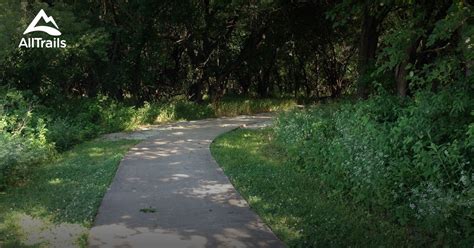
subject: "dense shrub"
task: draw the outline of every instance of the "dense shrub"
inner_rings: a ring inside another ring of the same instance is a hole
[[[41,118],[33,111],[34,105],[33,101],[26,98],[19,92],[2,90],[0,97],[0,188],[4,188],[7,184],[16,183],[27,177],[30,167],[37,165],[51,157],[54,153],[53,146],[46,141],[46,134],[45,121]]]
[[[346,103],[314,108],[306,111],[292,112],[279,116],[275,128],[276,140],[286,148],[290,158],[290,164],[313,175],[324,187],[328,196],[337,199],[345,199],[365,207],[370,214],[378,214],[382,218],[387,218],[407,228],[413,239],[421,244],[455,244],[466,245],[474,243],[474,168],[471,163],[474,156],[473,149],[474,102],[472,98],[473,88],[451,87],[436,94],[428,91],[421,91],[414,96],[412,100],[403,100],[392,97],[380,96],[354,104]]]
[[[181,100],[168,103],[157,104],[159,103],[152,104],[152,108],[156,109],[158,110],[154,119],[151,119],[151,123],[160,123],[173,121],[180,120],[193,120],[207,118],[215,116],[213,111],[209,105],[203,104],[202,105],[194,103]]]

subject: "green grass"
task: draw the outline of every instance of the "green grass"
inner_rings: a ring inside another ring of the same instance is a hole
[[[358,247],[392,247],[407,246],[406,231],[378,217],[371,216],[368,211],[352,204],[344,199],[336,200],[330,200],[324,194],[326,187],[305,173],[299,172],[292,167],[285,165],[286,158],[282,149],[273,144],[270,130],[237,130],[218,137],[211,146],[212,153],[234,185],[252,207],[281,239],[290,247],[343,247],[347,246]]]
[[[8,188],[5,192],[0,192],[0,247],[20,247],[31,245],[37,247],[48,246],[47,242],[54,242],[60,246],[67,246],[57,237],[57,232],[68,232],[74,238],[79,238],[77,245],[85,245],[87,231],[92,223],[101,200],[115,173],[119,163],[127,150],[138,141],[113,141],[93,140],[79,145],[67,152],[62,154],[54,162],[42,165],[31,170],[31,174],[28,181],[21,186]],[[38,234],[40,238],[32,238],[31,233]]]

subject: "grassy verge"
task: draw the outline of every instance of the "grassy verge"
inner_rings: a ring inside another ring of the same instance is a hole
[[[244,196],[251,206],[286,244],[291,247],[335,247],[346,246],[365,247],[384,246],[389,247],[408,246],[405,230],[391,224],[387,221],[371,215],[365,210],[351,204],[343,199],[337,200],[330,200],[325,196],[326,186],[306,173],[300,172],[285,164],[287,160],[282,149],[273,144],[269,130],[252,131],[248,130],[238,130],[224,135],[215,140],[211,147],[212,153],[239,192]]]
[[[32,245],[38,247],[44,246],[67,247],[75,240],[79,246],[85,244],[87,231],[92,223],[101,200],[114,175],[118,165],[127,150],[138,141],[111,141],[93,140],[79,145],[67,152],[60,155],[58,159],[51,163],[32,168],[28,181],[17,187],[10,187],[5,191],[0,193],[0,247],[22,247]]]

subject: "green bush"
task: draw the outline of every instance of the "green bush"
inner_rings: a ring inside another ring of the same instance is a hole
[[[347,200],[365,208],[369,213],[379,215],[405,227],[420,244],[454,244],[465,245],[474,243],[474,168],[471,164],[474,156],[473,141],[474,105],[472,88],[458,88],[454,86],[436,93],[421,91],[411,100],[380,96],[353,104],[344,103],[337,106],[319,107],[306,111],[289,112],[278,117],[274,131],[277,142],[285,146],[290,158],[290,164],[297,169],[310,173],[321,182],[328,197]]]
[[[215,117],[215,115],[212,109],[207,105],[201,105],[189,102],[181,101],[178,102],[174,104],[173,103],[174,109],[176,113],[176,119],[181,120],[181,119],[188,120],[194,120]]]
[[[27,175],[31,167],[39,164],[50,158],[54,155],[54,147],[46,141],[46,134],[45,121],[33,111],[34,107],[34,101],[28,99],[18,91],[2,90],[0,93],[0,188],[3,188],[9,184],[17,183],[22,181],[27,178]]]
[[[172,121],[185,120],[193,120],[214,117],[213,111],[208,105],[202,104],[202,105],[194,103],[181,100],[172,102],[160,104],[158,103],[152,104],[152,108],[156,109],[158,110],[156,116],[150,124],[157,123],[163,123]]]
[[[61,152],[69,149],[73,146],[80,143],[85,140],[94,136],[96,132],[92,131],[96,128],[92,126],[88,127],[83,125],[85,124],[69,119],[65,118],[58,118],[52,121],[48,127],[47,137],[50,142],[54,144],[56,149]]]

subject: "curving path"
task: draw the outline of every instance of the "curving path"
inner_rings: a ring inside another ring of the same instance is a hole
[[[130,150],[121,162],[116,175],[100,206],[94,225],[89,236],[89,247],[253,247],[284,247],[283,244],[249,207],[246,201],[239,195],[210,154],[209,146],[214,138],[220,134],[243,125],[268,122],[272,117],[268,115],[257,115],[184,122],[150,129],[142,132],[143,137],[152,136]]]

